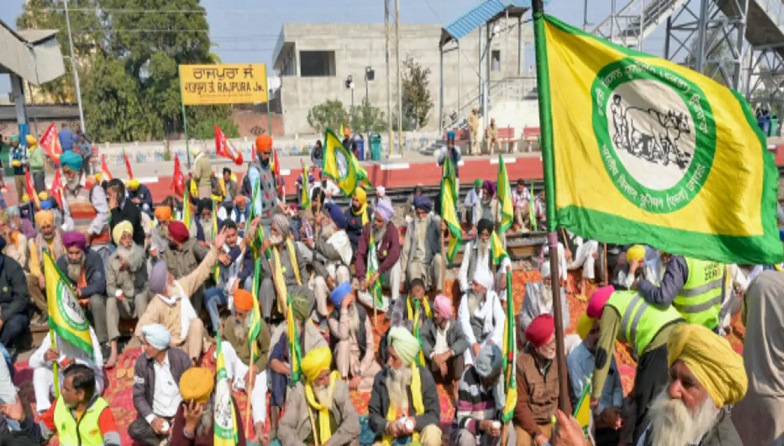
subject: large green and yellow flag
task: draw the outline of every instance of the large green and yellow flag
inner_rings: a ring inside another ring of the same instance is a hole
[[[446,157],[442,167],[441,196],[441,214],[449,232],[449,238],[446,257],[449,265],[452,264],[455,256],[459,250],[462,243],[462,229],[457,214],[457,199],[455,170],[450,158]]]
[[[220,329],[217,335],[217,345],[216,378],[214,400],[214,437],[213,444],[219,446],[235,446],[238,442],[238,427],[237,414],[232,400],[229,380],[226,368],[226,363],[222,348],[222,343]]]
[[[591,385],[591,380],[592,374],[586,379],[586,383],[583,389],[578,402],[574,410],[574,417],[579,423],[585,435],[589,434],[591,423],[590,393]]]
[[[249,342],[252,357],[251,362],[254,363],[257,359],[256,344],[256,340],[262,329],[262,321],[258,297],[258,291],[260,287],[261,275],[261,258],[257,257],[254,261],[254,270],[252,296],[252,310],[251,308],[248,336],[248,344]]]
[[[368,262],[366,274],[366,280],[368,280],[379,270],[380,266],[378,258],[377,247],[373,232],[375,231],[369,230],[370,236],[368,250]],[[381,276],[368,286],[368,291],[373,297],[376,307],[383,307],[383,296],[381,282]]]
[[[491,235],[490,246],[492,261],[493,265],[498,266],[506,258],[508,258],[508,254],[505,250],[502,242],[496,231],[493,231]]]
[[[73,292],[70,282],[64,274],[57,266],[49,251],[44,249],[43,261],[49,317],[48,322],[50,328],[57,336],[94,357],[92,339],[90,333],[90,324]]]
[[[739,94],[698,73],[671,62],[608,42],[545,15],[537,32],[541,70],[550,86],[539,83],[544,113],[550,105],[552,130],[542,136],[545,148],[553,141],[556,224],[589,239],[621,244],[644,243],[669,252],[728,263],[771,264],[781,262],[784,255],[776,224],[777,170],[748,103]]]
[[[302,353],[299,340],[299,336],[292,309],[291,296],[287,293],[287,334],[289,346],[290,362],[291,379],[290,382],[291,387],[294,387],[298,381],[299,382],[302,377],[301,361],[303,356]]]
[[[302,176],[302,180],[300,200],[300,208],[304,210],[310,209],[312,205],[311,200],[310,194],[309,179],[309,170],[308,166],[303,166]]]
[[[506,285],[507,301],[506,318],[504,329],[503,354],[503,365],[505,380],[505,401],[502,416],[503,423],[507,423],[512,419],[517,402],[518,396],[516,382],[516,334],[514,308],[514,302],[512,292],[512,276],[511,267],[506,270]]]
[[[188,230],[190,228],[192,218],[191,215],[190,194],[189,187],[186,187],[184,193],[183,200],[183,204],[182,221]]]
[[[497,195],[500,209],[501,219],[498,231],[503,234],[504,233],[511,228],[514,217],[514,209],[511,194],[511,188],[503,156],[499,153],[497,188]]]
[[[327,128],[325,132],[325,136],[323,166],[323,173],[328,177],[334,180],[347,198],[352,196],[356,188],[364,183],[370,185],[367,172],[354,155],[348,148],[344,147],[340,139],[335,135],[331,129]]]

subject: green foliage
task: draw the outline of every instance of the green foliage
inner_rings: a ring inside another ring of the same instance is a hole
[[[404,70],[402,74],[402,88],[403,92],[402,101],[403,127],[405,130],[410,122],[415,129],[424,127],[428,122],[430,117],[429,115],[434,104],[428,87],[429,83],[428,77],[430,73],[430,68],[423,69],[419,63],[409,56],[403,63]]]
[[[361,105],[355,107],[352,131],[366,133],[374,131],[377,132],[384,132],[386,129],[386,123],[385,114],[378,108],[368,104],[364,97]]]
[[[215,135],[214,126],[218,125],[228,138],[234,138],[239,137],[239,131],[238,127],[230,115],[229,107],[221,106],[200,106],[198,107],[190,107],[189,114],[189,137],[200,139],[214,139]],[[191,111],[195,113],[191,119]]]
[[[345,125],[349,125],[350,114],[346,110],[341,101],[337,100],[328,100],[325,102],[315,106],[308,112],[307,120],[309,125],[319,134],[323,133],[327,127],[331,128],[337,133],[341,124]]]

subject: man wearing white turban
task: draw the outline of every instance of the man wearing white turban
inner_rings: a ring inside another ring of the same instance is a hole
[[[524,330],[531,322],[535,317],[545,313],[553,314],[553,306],[552,283],[550,263],[547,259],[540,264],[540,272],[542,279],[540,282],[530,282],[525,284],[525,296],[522,309],[519,315],[518,323],[520,330]],[[561,306],[563,312],[564,330],[568,329],[570,318],[569,308],[567,303],[565,287],[560,287],[560,292]]]
[[[471,289],[463,294],[458,310],[458,320],[469,344],[469,348],[464,356],[466,365],[471,365],[482,347],[491,342],[502,346],[505,320],[505,314],[499,296],[492,290],[493,280],[491,273],[480,270],[475,274]]]

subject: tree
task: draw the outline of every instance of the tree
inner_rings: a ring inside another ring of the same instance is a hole
[[[369,105],[366,99],[364,97],[360,106],[355,107],[353,115],[354,119],[352,130],[359,132],[369,132],[367,131],[384,132],[386,129],[386,122],[384,114],[379,108]]]
[[[350,115],[340,100],[328,100],[325,102],[315,106],[308,112],[307,120],[309,125],[319,134],[324,132],[327,127],[331,127],[335,132],[341,124],[345,125],[349,125]]]
[[[402,110],[403,114],[404,128],[406,127],[405,121],[412,121],[416,128],[421,128],[427,125],[430,117],[429,114],[434,105],[428,88],[429,82],[428,77],[430,73],[430,69],[423,69],[419,63],[410,56],[404,60],[403,64],[404,70],[402,74]]]

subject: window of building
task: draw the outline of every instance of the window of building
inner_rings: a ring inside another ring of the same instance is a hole
[[[492,50],[491,57],[491,71],[495,72],[500,71],[501,71],[501,51],[499,50]]]
[[[300,51],[300,77],[317,77],[336,76],[335,63],[335,51]]]

